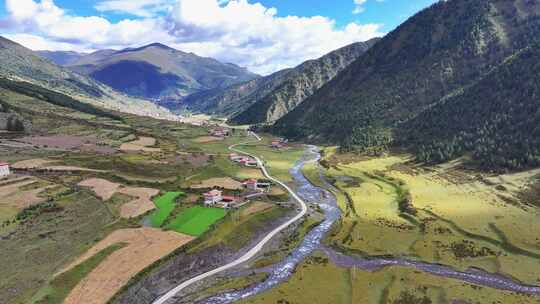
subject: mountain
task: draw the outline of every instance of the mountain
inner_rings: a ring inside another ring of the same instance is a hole
[[[475,84],[506,62],[508,58],[531,45],[540,35],[540,2],[524,0],[449,0],[436,3],[411,18],[384,38],[336,77],[298,107],[275,124],[273,131],[292,138],[302,138],[321,142],[341,144],[344,149],[377,152],[393,144],[396,137],[396,130],[428,109],[439,107],[445,100]],[[475,104],[478,100],[466,100],[461,111],[469,111],[468,104]],[[523,100],[529,103],[533,100]]]
[[[35,53],[44,58],[48,59],[54,63],[61,66],[66,65],[72,64],[74,62],[78,60],[87,54],[70,51],[48,51],[44,50],[46,51],[36,51]]]
[[[109,87],[94,80],[89,77],[76,73],[66,68],[56,65],[50,61],[37,55],[36,53],[10,40],[0,37],[0,78],[21,82],[25,82],[67,95],[81,102],[108,109],[146,116],[168,117],[173,118],[170,112],[148,101],[132,98],[115,91]]]
[[[285,79],[285,75],[289,73],[291,69],[287,69],[273,73],[268,76],[254,79],[250,81],[234,85],[224,89],[214,89],[193,94],[185,98],[179,108],[186,109],[190,111],[215,115],[229,117],[242,111],[257,101],[263,98],[282,84]]]
[[[266,77],[230,87],[224,90],[214,90],[192,95],[185,100],[185,105],[189,110],[234,117],[229,122],[236,124],[254,124],[272,122],[278,119],[296,107],[337,74],[371,47],[379,39],[374,39],[366,42],[355,43],[332,52],[318,59],[305,62],[295,68],[283,70]]]
[[[511,56],[501,65],[490,72],[477,82],[442,101],[435,107],[431,107],[403,125],[398,132],[397,140],[401,145],[409,147],[415,151],[421,161],[430,162],[444,161],[466,154],[472,154],[472,159],[482,167],[522,169],[540,166],[540,43],[535,43]]]
[[[155,43],[138,48],[131,48],[119,51],[105,50],[87,55],[67,66],[74,71],[89,76],[118,90],[132,96],[152,99],[169,104],[179,100],[188,95],[205,90],[217,88],[224,88],[234,84],[250,80],[259,77],[245,69],[232,64],[222,63],[214,59],[200,57],[192,53],[185,53],[159,43]]]

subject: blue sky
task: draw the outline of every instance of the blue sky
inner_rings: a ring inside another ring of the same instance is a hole
[[[90,51],[106,48],[118,49],[143,45],[147,43],[160,42],[182,50],[245,66],[258,73],[267,74],[279,69],[296,65],[305,60],[319,57],[332,50],[357,41],[363,41],[387,33],[420,10],[437,1],[434,0],[218,0],[0,0],[0,33],[32,49]]]

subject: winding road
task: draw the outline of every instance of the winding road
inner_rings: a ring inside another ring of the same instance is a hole
[[[264,176],[270,180],[278,184],[288,191],[293,198],[301,205],[301,211],[294,217],[269,233],[257,244],[244,255],[236,260],[232,262],[192,278],[180,284],[153,302],[153,304],[163,304],[172,298],[185,288],[193,284],[224,271],[231,269],[248,261],[257,255],[268,242],[276,235],[302,218],[307,212],[307,206],[304,200],[299,197],[292,189],[283,182],[271,176],[264,165],[260,158],[256,156],[238,149],[235,147],[248,144],[253,142],[246,142],[229,146],[230,151],[249,156],[256,160]],[[251,135],[255,137],[257,141],[261,141],[261,139],[257,134],[250,132]]]

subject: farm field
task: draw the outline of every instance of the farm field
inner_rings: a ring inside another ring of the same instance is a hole
[[[317,253],[300,264],[289,281],[271,290],[239,302],[243,304],[248,303],[314,303],[318,304],[335,303],[384,303],[415,304],[478,303],[538,303],[536,298],[524,295],[471,285],[450,279],[443,279],[408,269],[393,267],[374,272],[369,272],[353,268],[349,269],[336,266],[324,256]]]
[[[154,202],[157,208],[157,210],[152,213],[149,217],[151,223],[153,227],[161,227],[165,221],[169,216],[176,206],[176,199],[185,194],[181,192],[168,192],[163,195],[155,199]]]
[[[112,246],[121,246],[109,254],[80,280],[63,300],[63,303],[70,303],[74,304],[83,303],[104,304],[134,276],[156,261],[170,253],[177,248],[191,241],[193,237],[172,232],[165,232],[151,228],[141,228],[137,229],[124,229],[116,231],[94,246],[70,265],[62,272],[58,274],[57,278],[73,269]]]
[[[223,218],[227,214],[226,210],[218,208],[210,208],[199,206],[195,206],[184,210],[173,219],[165,228],[189,235],[194,236],[200,236],[209,229],[211,225]]]
[[[530,284],[539,284],[540,278],[536,270],[540,264],[540,241],[535,234],[540,228],[537,218],[540,214],[539,208],[519,202],[519,194],[529,182],[534,172],[485,177],[459,169],[455,163],[430,168],[409,164],[407,156],[392,156],[381,158],[365,159],[343,156],[333,156],[330,152],[323,162],[327,166],[323,172],[339,191],[338,199],[345,215],[327,241],[332,246],[344,252],[375,256],[384,255],[401,256],[449,265],[462,270],[471,266],[513,277]],[[408,211],[398,204],[405,199],[410,202]],[[316,178],[313,173],[310,178]]]

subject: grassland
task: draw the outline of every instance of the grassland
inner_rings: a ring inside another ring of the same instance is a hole
[[[538,220],[540,209],[519,202],[519,192],[536,173],[528,172],[498,176],[482,175],[461,169],[457,163],[428,168],[411,163],[406,155],[367,159],[348,155],[336,155],[329,152],[323,162],[325,175],[338,190],[338,199],[345,215],[335,227],[326,242],[341,251],[365,255],[385,255],[400,256],[453,266],[458,269],[475,267],[510,276],[530,284],[540,284],[540,241],[536,235],[540,228]],[[414,212],[404,212],[399,203],[407,195]],[[316,175],[308,170],[306,175],[315,180]]]
[[[369,272],[352,268],[341,268],[333,264],[323,255],[316,254],[299,265],[290,280],[271,290],[238,303],[309,303],[319,304],[334,303],[391,303],[395,304],[468,303],[537,303],[537,298],[519,294],[475,286],[451,279],[445,279],[418,272],[414,270],[398,267],[394,267],[375,272]]]
[[[149,218],[151,223],[153,227],[161,227],[166,220],[169,216],[176,206],[176,200],[179,196],[184,195],[182,192],[168,192],[163,195],[159,197],[154,200],[157,210],[152,213]]]
[[[183,211],[174,218],[165,228],[193,236],[200,236],[209,229],[211,225],[212,225],[224,217],[227,213],[224,209],[216,208],[208,208],[200,206],[194,206]]]

